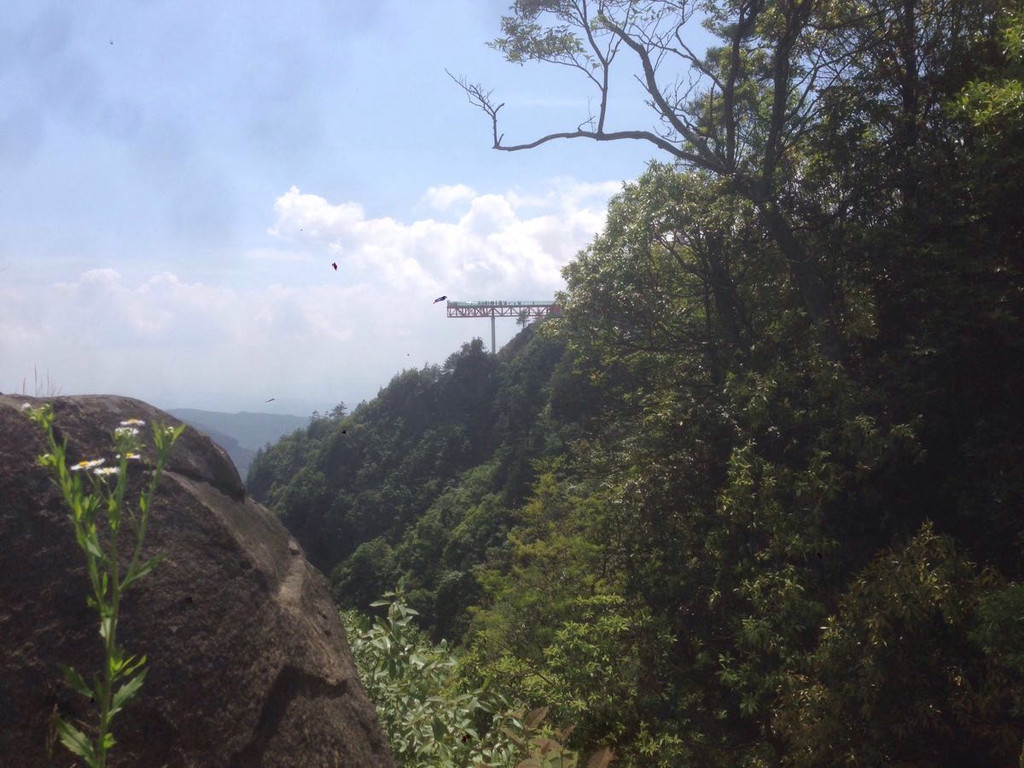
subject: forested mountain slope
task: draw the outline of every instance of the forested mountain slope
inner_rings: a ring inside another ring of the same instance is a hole
[[[1024,88],[1024,15],[1018,3],[936,3],[850,5],[802,3],[714,5],[710,28],[726,43],[700,61],[719,84],[675,104],[677,165],[654,164],[612,202],[605,231],[565,271],[564,315],[494,358],[475,341],[438,368],[405,372],[355,413],[313,424],[257,457],[248,484],[280,514],[345,597],[363,606],[405,574],[412,601],[435,636],[459,637],[477,675],[511,697],[547,707],[580,748],[611,743],[624,766],[1016,765],[1024,731],[1024,332]],[[506,49],[526,58],[572,40],[568,25],[546,38],[539,11],[565,13],[580,3],[522,3]],[[799,102],[794,99],[823,61],[841,68]]]
[[[511,510],[521,504],[535,478],[531,462],[542,455],[559,453],[571,428],[548,407],[556,372],[564,365],[565,343],[528,326],[495,357],[486,351],[479,339],[465,345],[442,365],[399,373],[375,398],[346,415],[344,406],[258,453],[248,476],[249,493],[275,510],[321,569],[329,573],[343,602],[365,608],[407,574],[412,600],[430,626],[437,601],[441,615],[461,614],[477,591],[472,571],[490,547],[504,546]],[[450,626],[441,626],[436,631],[450,635]]]

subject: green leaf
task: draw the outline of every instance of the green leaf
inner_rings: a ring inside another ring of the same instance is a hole
[[[73,726],[58,715],[56,719],[56,726],[60,740],[69,751],[83,758],[92,766],[96,763],[95,751],[91,742],[84,733]]]
[[[61,665],[63,676],[66,683],[74,690],[90,700],[94,701],[94,693],[78,672],[68,665]]]
[[[130,680],[122,686],[115,692],[110,713],[111,716],[120,711],[124,704],[128,702],[139,690],[145,678],[147,670],[143,670],[137,676]]]
[[[166,553],[160,553],[137,567],[135,571],[127,575],[121,586],[122,592],[128,588],[131,584],[147,575],[161,562],[166,558]]]
[[[133,656],[128,657],[123,663],[122,674],[126,676],[132,674],[142,667],[143,667],[146,662],[147,658],[144,654],[142,657],[137,659]]]
[[[79,542],[81,547],[94,557],[100,560],[104,560],[104,554],[101,549],[95,534],[87,534],[83,533],[79,538]]]
[[[431,725],[432,730],[435,741],[439,743],[443,743],[447,734],[444,725],[438,717],[434,717],[432,720]]]

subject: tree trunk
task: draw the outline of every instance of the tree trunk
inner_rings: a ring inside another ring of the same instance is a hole
[[[757,202],[758,210],[765,226],[772,239],[778,246],[786,262],[789,273],[801,299],[804,307],[816,328],[822,353],[831,360],[840,360],[842,351],[841,339],[837,329],[828,290],[815,261],[797,237],[790,224],[782,214],[774,201]]]

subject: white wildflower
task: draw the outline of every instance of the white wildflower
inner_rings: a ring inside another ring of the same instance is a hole
[[[140,433],[138,429],[130,426],[123,426],[115,429],[114,433],[116,437],[127,437],[136,436]]]
[[[100,476],[117,475],[120,469],[116,467],[105,467],[103,468],[98,468],[93,470],[93,474]]]
[[[79,462],[71,467],[71,471],[92,470],[106,462],[104,458],[92,460],[84,460]]]
[[[31,407],[30,403],[26,402],[22,404],[21,409],[22,412],[29,410],[31,410]]]
[[[136,427],[145,425],[145,421],[135,418],[131,418],[120,422],[120,426],[125,427]]]

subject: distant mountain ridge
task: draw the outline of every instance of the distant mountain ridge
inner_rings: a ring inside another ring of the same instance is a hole
[[[234,463],[244,481],[257,450],[278,440],[282,437],[308,425],[310,418],[286,414],[276,414],[245,412],[228,413],[186,408],[166,409],[171,414],[206,434],[225,449]]]

